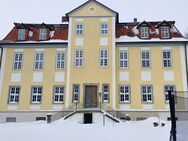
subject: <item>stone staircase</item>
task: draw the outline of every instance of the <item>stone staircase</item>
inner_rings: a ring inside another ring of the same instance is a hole
[[[118,114],[117,110],[114,109],[106,104],[102,103],[98,103],[94,105],[88,105],[90,106],[83,104],[85,103],[76,103],[72,105],[63,110],[56,113],[50,116],[50,118],[49,120],[47,116],[48,121],[46,122],[50,123],[63,118],[64,119],[66,120],[67,119],[73,115],[77,113],[96,112],[100,112],[107,117],[114,121],[118,123],[122,121],[117,117],[119,117]]]

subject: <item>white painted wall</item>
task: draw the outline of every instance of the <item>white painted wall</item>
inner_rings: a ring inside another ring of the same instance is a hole
[[[20,82],[21,80],[21,73],[12,73],[11,78],[11,82]]]
[[[100,46],[108,46],[108,38],[100,38]]]
[[[152,77],[151,79],[151,72],[142,72],[141,76],[142,74],[142,81],[151,81]]]
[[[71,122],[75,122],[83,124],[84,120],[84,113],[77,113],[73,115],[67,119],[65,119]],[[98,113],[100,112],[96,113],[98,112],[94,113],[93,114],[93,123],[98,124],[104,125],[103,124],[103,113]],[[114,126],[112,125],[116,123],[112,121],[112,120],[105,116],[105,125],[111,125]]]
[[[83,46],[84,44],[84,42],[83,38],[76,38],[75,43],[76,46]]]
[[[164,71],[163,75],[164,77],[164,81],[174,81],[174,72],[170,71]]]
[[[120,81],[129,81],[129,72],[120,72],[120,76],[119,74],[120,78],[119,77]]]
[[[64,82],[64,72],[56,72],[55,75],[55,82]]]
[[[33,82],[42,82],[43,80],[43,73],[33,73]]]

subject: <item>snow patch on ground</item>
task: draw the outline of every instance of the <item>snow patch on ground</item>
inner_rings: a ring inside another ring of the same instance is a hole
[[[164,127],[160,126],[156,127],[153,126],[153,122],[157,122],[160,120],[157,118],[150,118],[143,121],[132,121],[119,124],[118,123],[114,123],[111,125],[104,126],[100,123],[88,124],[82,124],[74,122],[69,122],[62,119],[54,122],[50,124],[46,124],[46,122],[40,122],[18,123],[8,123],[0,124],[0,136],[2,141],[39,141],[76,141],[74,140],[81,141],[118,141],[155,141],[169,141],[170,126],[170,122],[166,121],[160,121],[166,124]]]

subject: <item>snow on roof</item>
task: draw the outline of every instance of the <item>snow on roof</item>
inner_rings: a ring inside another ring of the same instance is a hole
[[[150,39],[144,39],[146,40],[138,38],[137,36],[133,37],[125,36],[121,36],[118,38],[116,38],[116,43],[127,42],[162,42],[175,41],[173,42],[178,41],[176,42],[183,41],[188,41],[188,39],[180,38],[165,39],[154,38]]]
[[[15,43],[68,43],[68,40],[54,39],[50,39],[52,40],[38,41],[28,41],[14,42]]]

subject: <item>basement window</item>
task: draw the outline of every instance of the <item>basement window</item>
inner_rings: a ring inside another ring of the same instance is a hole
[[[16,117],[7,117],[6,120],[6,122],[16,122]]]

